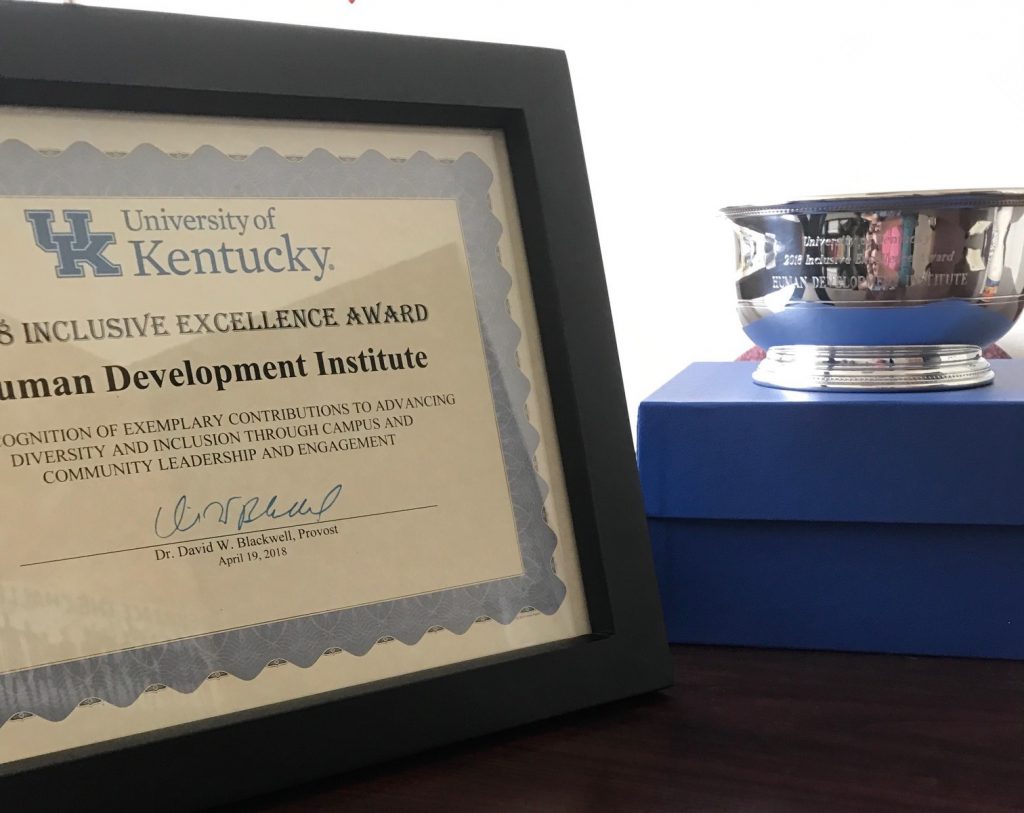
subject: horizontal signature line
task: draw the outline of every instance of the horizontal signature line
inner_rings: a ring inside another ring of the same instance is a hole
[[[103,551],[29,563],[24,563],[19,567],[28,567],[117,554],[142,550],[190,544],[231,536],[243,535],[238,532],[218,534],[201,538],[167,541],[160,543],[107,551]],[[271,528],[251,529],[250,533],[264,533],[284,530],[312,525],[325,525],[338,522],[417,511],[437,508],[439,505],[434,504],[349,516],[328,520],[307,522]]]

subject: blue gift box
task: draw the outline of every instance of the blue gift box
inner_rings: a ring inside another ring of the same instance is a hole
[[[996,383],[978,389],[933,393],[805,393],[761,388],[750,381],[751,363],[698,363],[687,368],[640,405],[637,452],[670,641],[683,642],[1024,659],[1024,361],[995,361]]]

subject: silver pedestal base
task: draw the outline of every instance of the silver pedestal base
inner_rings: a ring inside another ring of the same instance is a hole
[[[753,380],[762,386],[809,391],[904,391],[961,389],[992,383],[994,373],[978,347],[967,345],[844,346],[789,345],[771,347],[753,375]]]

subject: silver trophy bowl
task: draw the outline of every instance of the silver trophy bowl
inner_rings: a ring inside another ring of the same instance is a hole
[[[943,390],[990,384],[993,372],[981,349],[1004,335],[1018,318],[1024,303],[1024,190],[903,193],[798,201],[775,206],[735,206],[722,210],[733,224],[736,239],[738,312],[746,334],[767,353],[752,377],[761,385],[800,390]]]

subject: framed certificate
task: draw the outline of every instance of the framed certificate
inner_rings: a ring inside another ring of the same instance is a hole
[[[180,809],[215,803],[666,685],[668,665],[592,212],[564,57],[552,51],[97,10],[1,3],[0,25],[0,797],[19,808]]]

